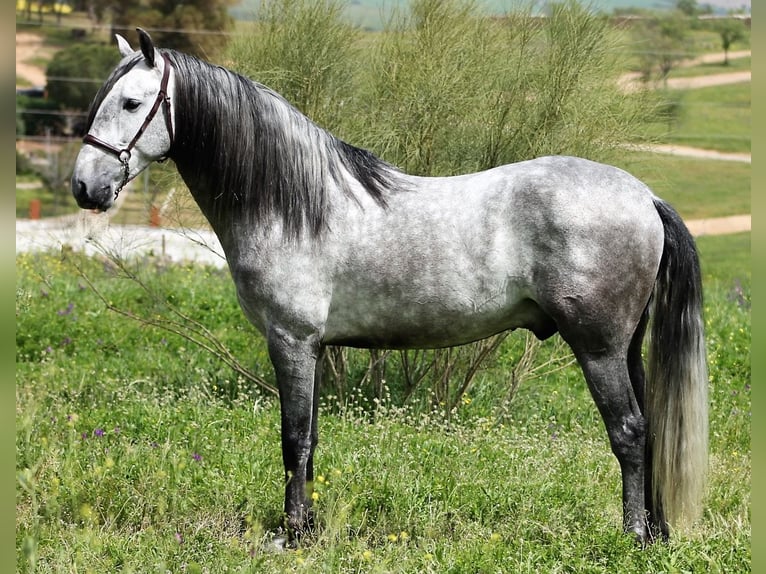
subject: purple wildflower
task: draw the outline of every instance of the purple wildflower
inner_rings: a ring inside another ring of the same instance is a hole
[[[100,428],[96,428],[94,431],[94,436],[99,437],[99,438],[104,436],[104,430]]]
[[[66,308],[67,309],[57,311],[58,316],[62,316],[69,315],[73,311],[74,305],[71,301]]]
[[[195,452],[195,453],[192,454],[192,457],[195,461],[200,462],[202,458],[202,456],[201,455]]]

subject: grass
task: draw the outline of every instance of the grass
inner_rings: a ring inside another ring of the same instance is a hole
[[[666,142],[726,152],[740,152],[749,153],[751,148],[751,83],[741,83],[688,90],[670,93],[669,98],[677,98],[680,103],[680,114],[669,129],[667,123],[656,123],[652,132]]]
[[[751,198],[750,187],[751,165],[746,163],[703,160],[660,154],[632,153],[625,154],[618,166],[630,172],[650,186],[655,193],[673,205],[685,219],[693,219],[744,214],[751,213]]]
[[[670,78],[692,77],[731,73],[751,70],[751,57],[735,58],[737,59],[729,58],[729,65],[724,65],[724,59],[722,54],[720,61],[713,63],[708,63],[692,66],[686,66],[673,68],[669,75]]]
[[[711,477],[704,517],[694,530],[641,552],[620,530],[619,474],[600,421],[578,368],[524,383],[508,409],[498,410],[498,399],[481,391],[503,381],[503,366],[513,361],[509,347],[453,415],[396,406],[388,400],[372,405],[356,392],[343,406],[326,396],[322,410],[316,489],[320,529],[300,551],[280,554],[264,551],[263,540],[279,522],[282,495],[277,404],[247,387],[218,362],[182,339],[109,314],[72,267],[76,262],[110,298],[123,306],[152,309],[144,293],[104,261],[57,254],[22,255],[17,258],[16,539],[18,572],[311,572],[684,572],[741,572],[750,570],[749,234],[699,238],[705,281],[711,391]],[[140,264],[162,287],[163,296],[200,318],[261,376],[271,377],[264,346],[240,314],[226,271],[163,264],[150,258]]]

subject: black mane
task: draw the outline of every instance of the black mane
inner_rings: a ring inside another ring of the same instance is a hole
[[[175,68],[174,110],[176,127],[175,139],[170,155],[208,217],[240,215],[250,216],[257,224],[278,216],[289,235],[298,236],[305,231],[318,236],[326,226],[328,186],[336,186],[349,196],[354,197],[346,170],[377,203],[385,205],[385,196],[402,173],[370,152],[345,143],[319,127],[269,88],[219,66],[214,66],[182,52],[166,51]]]

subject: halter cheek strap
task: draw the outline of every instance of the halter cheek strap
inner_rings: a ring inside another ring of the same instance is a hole
[[[170,141],[169,152],[172,147],[174,136],[172,121],[170,98],[167,92],[170,70],[172,66],[169,57],[163,53],[163,59],[165,64],[159,90],[152,107],[134,136],[125,148],[120,149],[90,134],[86,134],[83,139],[84,144],[89,144],[115,156],[122,163],[124,171],[123,180],[115,192],[115,200],[129,179],[129,162],[132,150],[151,122],[162,104],[165,123]],[[157,161],[164,161],[167,157],[167,152],[166,154]]]

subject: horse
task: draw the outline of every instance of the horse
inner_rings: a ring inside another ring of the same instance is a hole
[[[410,176],[371,153],[340,140],[316,124],[268,87],[182,52],[156,48],[149,34],[138,28],[140,49],[134,51],[123,37],[116,37],[122,59],[93,99],[71,181],[72,193],[81,208],[106,212],[125,185],[152,162],[171,159],[221,242],[242,312],[265,338],[279,393],[285,492],[283,521],[291,545],[314,526],[312,495],[322,357],[327,345],[394,349],[439,348],[464,344],[523,327],[543,341],[558,332],[573,351],[601,417],[622,478],[622,529],[643,545],[668,538],[672,528],[699,518],[707,470],[708,426],[707,376],[701,273],[695,242],[676,211],[635,177],[615,167],[576,157],[547,156],[451,177]],[[649,341],[645,368],[642,347],[646,334]]]

